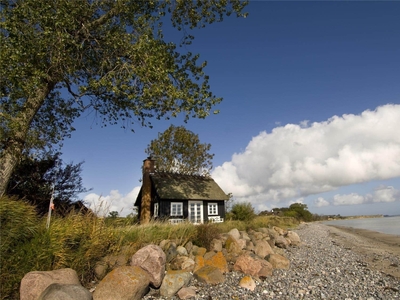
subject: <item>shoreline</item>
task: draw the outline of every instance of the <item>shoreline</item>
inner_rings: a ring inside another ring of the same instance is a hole
[[[394,277],[400,280],[400,236],[394,235],[358,228],[334,225],[324,225],[328,227],[329,235],[337,242],[347,249],[351,250],[362,256],[370,268]]]

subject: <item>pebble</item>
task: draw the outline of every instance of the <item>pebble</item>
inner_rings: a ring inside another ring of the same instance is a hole
[[[359,255],[337,244],[329,235],[328,226],[318,223],[307,223],[302,225],[294,231],[299,235],[303,245],[299,247],[291,247],[285,250],[285,256],[291,261],[290,270],[274,270],[273,276],[260,281],[256,281],[256,289],[252,291],[239,287],[239,281],[245,274],[234,272],[229,272],[224,283],[216,285],[206,285],[192,279],[189,285],[194,286],[197,291],[196,297],[191,299],[221,300],[236,299],[240,300],[261,299],[340,299],[357,300],[400,299],[400,280],[377,271],[371,270]],[[157,290],[153,290],[142,299],[148,300],[167,299],[159,296]],[[180,299],[175,296],[169,299]]]

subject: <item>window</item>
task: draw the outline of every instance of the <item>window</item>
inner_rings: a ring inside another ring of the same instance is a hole
[[[158,206],[159,208],[158,203],[155,203],[154,206],[154,215],[152,216],[157,217],[158,217]]]
[[[182,216],[183,214],[183,205],[182,203],[172,202],[171,203],[171,216]]]
[[[208,206],[208,215],[218,215],[218,207],[217,203],[209,203]]]

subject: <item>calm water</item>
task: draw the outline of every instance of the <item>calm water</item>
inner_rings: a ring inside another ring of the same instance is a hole
[[[395,217],[370,218],[363,219],[341,220],[329,221],[323,222],[323,224],[332,225],[345,226],[349,227],[365,229],[378,232],[395,235],[400,235],[400,215]]]

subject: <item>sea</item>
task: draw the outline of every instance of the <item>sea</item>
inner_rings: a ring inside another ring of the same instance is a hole
[[[352,219],[342,220],[326,221],[322,224],[331,225],[344,226],[349,227],[369,230],[382,233],[400,236],[400,216],[389,216],[391,217],[369,218]]]

